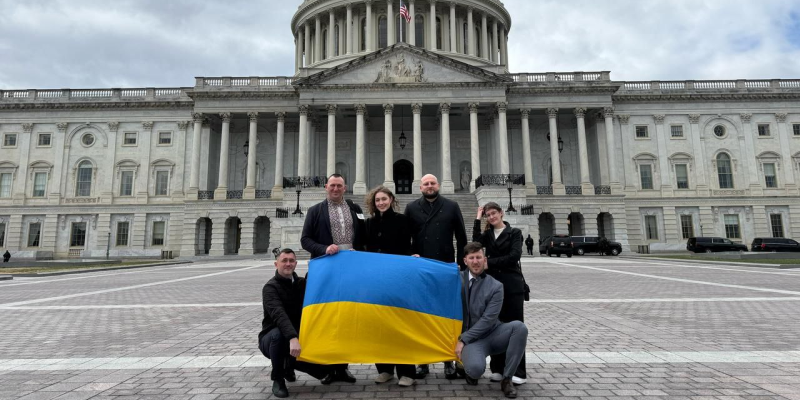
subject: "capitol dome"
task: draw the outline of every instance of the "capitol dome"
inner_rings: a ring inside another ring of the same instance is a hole
[[[297,76],[306,76],[339,65],[377,50],[402,42],[450,57],[459,61],[497,73],[508,73],[507,40],[511,25],[511,17],[501,1],[493,0],[453,0],[447,1],[425,0],[392,0],[386,1],[364,0],[304,0],[292,18],[291,27],[295,40],[295,71]],[[408,9],[409,23],[400,14],[401,3]]]

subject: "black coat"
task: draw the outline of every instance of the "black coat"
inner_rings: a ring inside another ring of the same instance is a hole
[[[309,208],[307,212],[302,232],[301,241],[302,248],[310,253],[312,258],[316,258],[325,255],[326,250],[333,242],[331,231],[329,209],[327,199]],[[365,235],[366,235],[364,214],[359,206],[349,201],[348,202],[354,227],[353,249],[361,251],[365,250]]]
[[[286,340],[298,337],[306,284],[306,280],[293,273],[294,281],[283,277],[276,272],[275,276],[266,283],[262,290],[262,301],[264,316],[262,323],[262,330],[259,334],[259,344],[262,337],[277,326]]]
[[[532,248],[534,246],[534,242],[532,238],[530,237],[528,237],[525,241],[525,243],[528,248]]]
[[[506,227],[496,239],[492,229],[481,232],[481,220],[475,220],[473,230],[473,241],[480,242],[485,248],[488,266],[488,274],[504,284],[504,292],[508,298],[513,294],[525,294],[524,282],[519,263],[522,253],[522,233],[519,229],[511,227],[509,223],[505,222]]]
[[[467,243],[467,239],[463,217],[459,205],[453,201],[440,196],[435,200],[433,211],[424,197],[410,203],[406,207],[404,214],[408,219],[412,240],[412,252],[423,257],[450,263],[456,262],[463,267],[463,250]],[[453,248],[453,239],[454,235],[456,239],[456,249]]]
[[[366,221],[367,241],[366,246],[366,250],[370,252],[400,255],[411,255],[411,236],[406,216],[402,214],[398,214],[391,208],[382,215],[379,214],[370,218]]]

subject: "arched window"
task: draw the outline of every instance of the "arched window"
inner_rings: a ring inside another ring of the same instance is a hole
[[[334,29],[334,56],[339,56],[340,54],[339,42],[340,40],[340,32],[339,25],[337,24]]]
[[[465,54],[469,54],[469,38],[468,34],[469,34],[468,28],[468,24],[464,22],[463,29],[463,53]]]
[[[86,197],[91,196],[92,179],[93,171],[93,167],[91,162],[87,161],[84,161],[79,164],[77,172],[76,197]]]
[[[414,45],[418,47],[425,47],[424,28],[424,19],[422,15],[416,15],[415,20],[415,41]]]
[[[733,176],[732,172],[731,159],[729,155],[725,153],[721,153],[716,157],[719,183],[720,189],[733,189],[734,187]]]
[[[441,19],[437,17],[436,20],[436,45],[437,49],[443,49],[442,40],[442,28]]]
[[[401,33],[401,24],[405,24],[405,19],[401,16],[397,15],[395,26],[396,27],[395,31],[395,37],[397,38],[397,42],[407,42],[406,37],[407,39],[407,25],[402,25],[402,36]]]
[[[328,58],[327,52],[328,52],[327,43],[328,45],[328,31],[327,29],[322,31],[322,58],[323,60]]]
[[[367,37],[366,18],[365,18],[361,20],[361,31],[360,46],[360,50],[362,51],[366,51],[367,45],[366,47]]]
[[[387,33],[387,19],[384,15],[379,18],[378,28],[379,26],[379,48],[383,48],[387,47],[388,36]]]

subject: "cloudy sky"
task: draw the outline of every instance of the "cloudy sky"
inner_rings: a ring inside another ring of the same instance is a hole
[[[192,86],[194,76],[277,76],[293,74],[294,49],[289,24],[299,0],[0,0],[0,88],[63,88]],[[800,78],[800,0],[505,0],[513,21],[510,38],[511,72],[580,71],[610,70],[614,80],[650,80],[768,78]]]

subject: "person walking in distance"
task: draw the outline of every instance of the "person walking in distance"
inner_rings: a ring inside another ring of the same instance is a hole
[[[467,240],[463,217],[460,208],[457,203],[444,197],[439,194],[440,186],[436,176],[429,174],[422,177],[420,188],[422,194],[421,198],[410,203],[406,207],[404,213],[408,220],[412,239],[412,252],[420,256],[448,263],[458,262],[463,267],[463,250]],[[453,362],[444,362],[445,376],[448,380],[458,378],[455,369]],[[429,365],[420,365],[417,369],[417,378],[424,378],[429,372]],[[454,236],[456,241],[456,248],[453,247],[453,240]]]
[[[527,251],[529,256],[533,256],[533,250],[534,242],[530,234],[529,234],[525,240],[525,244],[527,248]]]

